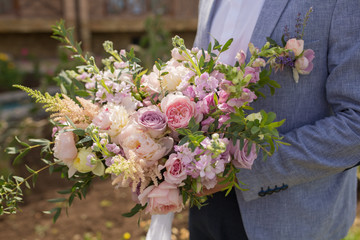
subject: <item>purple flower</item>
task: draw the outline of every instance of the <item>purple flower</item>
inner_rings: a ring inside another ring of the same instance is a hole
[[[114,143],[110,143],[112,144],[106,144],[106,146],[107,150],[113,153],[118,154],[122,152],[122,151],[119,146]]]
[[[250,81],[251,83],[255,83],[260,80],[259,75],[259,69],[257,68],[249,67],[245,67],[244,77],[248,75],[251,75],[252,77]]]
[[[167,126],[167,118],[165,114],[160,111],[158,107],[154,106],[148,106],[150,107],[145,107],[138,110],[135,118],[138,124],[147,130],[149,133],[153,138],[157,138],[161,136],[165,131]]]
[[[312,71],[313,67],[313,65],[312,61],[315,57],[315,54],[313,50],[312,49],[308,49],[304,51],[303,56],[296,60],[295,63],[295,67],[299,74],[308,74]]]
[[[220,104],[224,103],[229,99],[227,98],[231,95],[229,93],[224,90],[220,90],[218,93],[218,98],[219,96],[218,103]]]
[[[211,117],[208,117],[208,118],[202,121],[201,123],[202,127],[201,130],[202,131],[206,132],[208,129],[211,123],[212,124],[215,120],[215,119]]]
[[[236,168],[240,168],[251,169],[252,166],[255,159],[257,158],[256,147],[255,143],[252,144],[251,148],[250,153],[247,152],[248,148],[248,143],[249,143],[247,139],[244,140],[244,145],[242,149],[240,149],[240,140],[237,140],[235,147],[232,142],[228,145],[230,154],[234,157],[232,162],[233,164]]]
[[[235,112],[234,108],[227,103],[223,103],[218,105],[218,109],[222,111],[227,113],[231,112]]]
[[[257,98],[256,94],[250,90],[246,88],[243,88],[243,91],[240,97],[241,98],[233,98],[228,101],[227,104],[232,107],[239,107],[243,106],[244,103],[249,103],[253,102],[253,100]]]

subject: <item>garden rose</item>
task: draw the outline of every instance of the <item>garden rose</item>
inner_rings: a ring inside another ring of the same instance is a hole
[[[169,157],[164,166],[161,166],[161,169],[165,167],[166,168],[166,172],[164,172],[165,181],[171,184],[180,185],[187,177],[186,171],[184,166],[181,160],[177,154],[173,153]]]
[[[135,115],[136,121],[140,126],[141,126],[149,133],[151,137],[156,138],[158,138],[163,135],[166,129],[167,125],[167,118],[165,114],[161,112],[159,108],[155,106],[148,106],[150,107],[145,107],[138,110],[136,116]]]
[[[303,51],[304,47],[304,42],[301,38],[301,40],[297,40],[296,38],[293,38],[288,40],[285,46],[285,49],[288,49],[293,51],[295,55],[295,56],[299,56]]]
[[[168,119],[168,124],[170,128],[174,129],[187,127],[190,120],[194,115],[195,105],[196,104],[187,97],[180,94],[168,94],[161,102],[161,108],[163,112],[164,112]]]
[[[122,147],[127,158],[130,158],[130,151],[140,158],[146,160],[146,165],[150,166],[156,163],[156,162],[170,151],[173,145],[173,140],[169,137],[164,137],[157,141],[151,138],[149,134],[135,124],[131,123],[114,139],[114,143],[118,144]]]
[[[71,165],[77,156],[78,152],[75,143],[75,136],[73,132],[60,132],[55,139],[55,144],[53,149],[54,151],[54,157],[60,160],[66,164],[67,166]]]
[[[165,181],[157,186],[153,185],[147,188],[139,195],[139,199],[143,206],[147,202],[148,204],[145,210],[146,213],[155,214],[166,214],[170,212],[180,212],[183,208],[182,197],[180,194],[179,190],[176,185],[169,183]]]
[[[242,149],[240,149],[240,140],[237,140],[235,147],[232,143],[228,145],[230,154],[234,157],[232,162],[236,168],[240,168],[251,169],[252,166],[254,161],[257,157],[256,151],[256,147],[255,143],[253,144],[252,145],[250,153],[247,152],[248,146],[248,141],[246,138],[244,141],[244,145]]]
[[[101,112],[96,116],[95,117],[92,121],[93,124],[99,127],[99,129],[103,130],[107,130],[110,129],[111,123],[110,117],[110,113],[108,108],[106,105]]]

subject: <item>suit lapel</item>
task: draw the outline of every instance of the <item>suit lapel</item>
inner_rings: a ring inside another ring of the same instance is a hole
[[[256,46],[254,47],[262,47],[266,42],[266,37],[270,37],[275,27],[285,8],[288,2],[288,0],[265,0],[263,7],[261,11],[250,41],[251,42]]]

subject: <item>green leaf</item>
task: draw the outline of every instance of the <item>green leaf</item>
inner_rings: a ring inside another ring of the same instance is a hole
[[[46,201],[53,203],[65,202],[67,199],[65,198],[57,198],[55,199],[49,199]]]
[[[72,132],[77,135],[80,136],[84,136],[85,134],[85,130],[81,129],[74,129]]]
[[[266,38],[266,39],[271,45],[275,47],[279,45],[275,42],[277,41],[275,41],[269,37]]]
[[[20,183],[24,181],[24,178],[17,176],[13,176],[13,177],[16,181]]]
[[[265,123],[265,124],[269,124],[273,122],[275,120],[276,116],[276,114],[272,112],[269,112],[267,115],[267,119]]]
[[[30,150],[30,148],[28,148],[24,150],[14,159],[13,164],[14,165],[26,155]]]
[[[37,180],[38,176],[37,172],[36,174],[33,175],[32,179],[33,187],[35,187],[35,184]]]
[[[25,163],[25,166],[28,172],[33,173],[31,174],[36,174],[36,171],[32,169],[27,165]]]
[[[229,49],[229,46],[232,44],[233,40],[232,38],[230,39],[226,42],[221,50],[221,52],[223,52]]]
[[[59,217],[61,213],[62,208],[61,210],[61,208],[56,208],[56,212],[53,218],[53,223],[55,223]]]
[[[130,212],[123,214],[122,215],[122,216],[127,217],[131,217],[133,216],[141,210],[145,208],[146,206],[147,205],[143,206],[140,204],[136,204],[131,210]]]
[[[22,141],[16,136],[15,135],[15,140],[20,144],[23,146],[28,147],[30,147],[30,145]]]
[[[71,189],[61,190],[57,191],[57,193],[62,194],[67,194],[72,193],[72,189],[70,188]]]

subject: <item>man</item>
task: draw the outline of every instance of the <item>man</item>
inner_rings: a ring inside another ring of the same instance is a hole
[[[251,105],[257,112],[261,109],[276,112],[278,120],[287,119],[279,130],[285,141],[292,146],[280,146],[276,153],[263,162],[260,157],[255,162],[251,170],[242,169],[236,177],[246,184],[247,191],[235,191],[232,196],[225,197],[223,192],[214,193],[214,198],[209,198],[209,205],[199,210],[193,207],[190,211],[190,240],[205,239],[296,240],[338,240],[345,237],[354,220],[356,209],[356,167],[360,159],[360,0],[315,0],[311,1],[285,0],[251,1],[253,5],[261,4],[260,11],[256,14],[256,5],[248,12],[235,8],[230,0],[200,0],[198,31],[194,46],[206,49],[212,34],[222,32],[213,28],[214,24],[223,30],[220,37],[231,32],[235,39],[243,37],[237,35],[245,26],[235,20],[236,11],[249,17],[255,22],[250,41],[257,47],[263,47],[268,36],[280,43],[285,25],[294,30],[298,13],[302,13],[302,18],[311,6],[313,10],[304,33],[304,48],[314,50],[316,57],[313,61],[315,69],[308,75],[301,75],[298,84],[293,79],[291,68],[272,75],[272,79],[276,80],[281,86],[272,97],[268,92],[266,99],[260,99]],[[221,17],[217,16],[227,3],[229,12]],[[236,24],[229,24],[228,17],[233,16]],[[246,0],[239,1],[243,3],[251,2]]]

